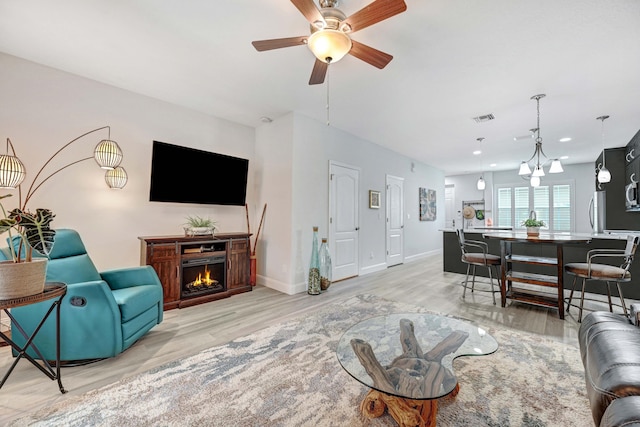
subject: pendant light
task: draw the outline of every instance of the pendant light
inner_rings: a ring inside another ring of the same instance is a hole
[[[597,175],[597,179],[599,183],[607,183],[611,181],[611,175],[610,171],[606,168],[605,163],[605,158],[604,135],[604,121],[610,116],[604,115],[596,118],[597,120],[601,120],[601,126],[602,130],[601,131],[602,153],[603,157],[602,162],[602,166],[599,170]]]
[[[526,175],[530,175],[531,179],[531,186],[536,187],[540,185],[540,177],[545,176],[544,168],[543,167],[546,162],[551,161],[549,173],[560,173],[564,171],[561,162],[557,159],[549,159],[544,152],[542,148],[542,139],[540,135],[540,99],[546,96],[545,94],[539,94],[531,97],[531,99],[536,100],[537,110],[537,127],[534,129],[537,135],[536,138],[536,143],[533,155],[526,161],[522,161],[519,170],[518,174],[522,176]],[[528,164],[534,159],[533,172],[531,166]],[[545,160],[541,161],[541,155]]]
[[[482,152],[480,148],[480,150],[479,157],[480,155],[481,174],[480,178],[477,181],[477,189],[483,191],[486,187],[486,183],[483,177],[482,166]],[[476,139],[480,144],[481,145],[483,140],[486,138],[481,137]]]

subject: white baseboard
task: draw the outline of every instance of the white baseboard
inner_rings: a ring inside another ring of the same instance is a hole
[[[443,249],[436,249],[431,251],[430,251],[405,257],[404,261],[407,262],[412,262],[424,259],[433,256],[440,255],[443,253]]]
[[[306,291],[306,286],[304,283],[301,285],[292,285],[272,279],[259,275],[257,275],[256,280],[257,284],[265,286],[275,290],[289,295],[293,295],[302,291],[303,290]],[[302,290],[298,290],[300,287]]]
[[[365,267],[360,269],[360,275],[364,275],[369,274],[376,272],[385,270],[387,268],[387,264],[385,263],[381,263],[374,265]]]

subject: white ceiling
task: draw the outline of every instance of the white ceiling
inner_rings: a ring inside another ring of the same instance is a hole
[[[605,146],[624,146],[640,128],[640,0],[406,0],[407,11],[352,35],[353,39],[395,56],[383,71],[350,56],[329,66],[330,125],[456,175],[479,170],[481,164],[497,163],[495,170],[513,169],[533,154],[534,140],[513,141],[536,126],[536,105],[531,96],[541,93],[541,133],[544,151],[551,157],[569,156],[565,163],[593,162],[602,146],[601,123],[595,118],[605,114],[612,116],[605,123]],[[307,85],[315,58],[305,45],[257,53],[250,41],[309,35],[309,23],[289,0],[56,0],[0,0],[0,51],[92,79],[251,126],[259,126],[261,116],[276,118],[293,110],[325,122],[327,85]],[[338,7],[348,16],[369,4],[372,0],[343,0]],[[478,125],[472,117],[493,113],[496,120]],[[484,136],[482,160],[471,154]],[[557,142],[562,137],[574,138],[569,142]]]

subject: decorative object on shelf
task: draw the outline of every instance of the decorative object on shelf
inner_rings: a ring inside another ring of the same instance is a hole
[[[308,282],[308,294],[312,295],[316,295],[320,294],[321,290],[320,275],[320,270],[318,248],[318,227],[314,225],[313,230],[313,234],[311,252],[311,256],[309,269]]]
[[[481,148],[478,153],[480,157],[480,163],[481,175],[477,181],[477,189],[481,191],[485,190],[486,186],[486,183],[483,177],[483,173],[482,168],[483,170],[482,163],[482,153]],[[485,138],[483,137],[481,137],[476,139],[480,144],[482,144],[482,142]]]
[[[607,183],[611,181],[611,175],[610,171],[606,168],[605,163],[605,157],[604,134],[604,121],[610,117],[608,115],[604,115],[596,118],[597,120],[601,120],[601,127],[602,155],[603,155],[602,162],[602,166],[598,165],[597,179],[599,183]]]
[[[531,211],[529,218],[523,221],[521,224],[527,228],[527,236],[539,236],[540,232],[540,228],[546,225],[543,220],[537,220],[537,216],[535,211]]]
[[[475,208],[474,208],[471,206],[465,206],[463,209],[463,217],[468,220],[472,219],[475,217],[476,213]]]
[[[419,219],[421,221],[435,221],[436,217],[436,190],[428,189],[420,187],[419,190],[419,212],[420,210]]]
[[[535,130],[537,135],[535,149],[533,155],[526,161],[522,161],[519,170],[519,175],[524,177],[526,179],[530,179],[530,183],[532,187],[536,187],[540,185],[540,178],[545,175],[543,167],[547,162],[551,162],[549,173],[560,173],[564,171],[561,162],[557,159],[551,159],[547,157],[542,148],[542,139],[540,135],[540,99],[546,96],[544,93],[530,97],[536,101],[537,105],[537,126]],[[530,164],[528,163],[535,159],[535,163],[532,170]],[[545,160],[541,162],[541,155]]]
[[[369,208],[374,209],[379,209],[380,207],[380,193],[379,191],[369,190]]]
[[[3,216],[0,220],[0,234],[8,233],[10,244],[8,248],[12,260],[0,261],[0,299],[7,299],[25,297],[43,292],[45,280],[47,258],[32,258],[34,249],[42,255],[48,255],[53,246],[55,231],[49,228],[55,215],[49,209],[37,209],[35,214],[18,208],[12,210],[7,213],[1,202],[0,204]],[[2,199],[13,196],[8,194],[0,197]],[[11,231],[15,231],[18,235],[13,235]],[[24,248],[24,257],[22,252]]]
[[[332,263],[328,245],[327,238],[321,238],[321,245],[319,251],[319,258],[320,280],[321,291],[326,291],[330,287],[332,279]]]
[[[255,236],[253,248],[250,247],[250,285],[255,286],[257,282],[257,247],[258,241],[264,221],[267,205],[265,202],[262,213],[259,225],[258,230]],[[246,217],[247,223],[247,232],[251,235],[250,228],[249,213],[248,208],[248,204],[245,204]]]
[[[216,228],[216,222],[209,218],[205,218],[195,215],[193,216],[189,216],[186,218],[187,222],[185,223],[186,227],[184,227],[185,232],[185,236],[207,235],[211,234],[213,238]]]

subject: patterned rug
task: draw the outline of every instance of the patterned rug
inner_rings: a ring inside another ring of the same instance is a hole
[[[345,373],[337,361],[335,350],[342,333],[355,323],[373,316],[396,312],[427,312],[420,308],[368,295],[361,295],[327,307],[314,315],[280,324],[118,382],[45,408],[13,422],[12,426],[361,426],[396,426],[390,415],[371,420],[362,419],[357,408],[367,389]],[[584,383],[582,366],[578,349],[532,334],[488,329],[501,346],[495,354],[481,357],[461,357],[453,365],[461,386],[458,397],[440,399],[437,426],[509,426],[532,427],[557,426],[587,426],[592,424]]]

